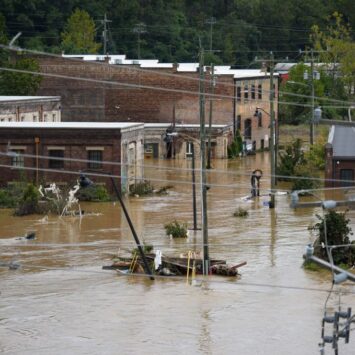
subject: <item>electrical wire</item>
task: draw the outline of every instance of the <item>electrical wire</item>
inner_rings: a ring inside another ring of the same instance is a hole
[[[354,180],[327,179],[312,177],[293,176],[264,174],[262,176],[271,178],[273,176],[278,179],[291,180],[306,180],[324,182],[343,182],[354,183]],[[86,159],[53,157],[45,155],[39,155],[23,153],[23,154],[16,153],[16,156],[20,157],[35,158],[47,160],[53,160],[73,162],[90,163],[94,163],[97,161]],[[143,164],[134,164],[132,165],[146,169],[163,170],[175,172],[201,172],[202,168],[197,168],[167,167]],[[80,170],[77,171],[73,170],[37,168],[40,170],[51,172],[51,171],[58,172],[77,174],[82,172],[88,175],[100,177],[110,177],[109,173],[84,172]],[[250,177],[251,173],[234,172],[215,169],[202,169],[202,171],[205,171],[210,174],[215,174],[241,176]],[[301,190],[305,192],[320,191],[347,190],[355,188],[355,186],[347,186],[343,187],[317,188]],[[222,187],[230,187],[250,186],[249,184],[245,184],[238,182],[238,186],[236,186],[237,182],[229,184],[221,184],[209,183],[209,186]],[[133,164],[110,161],[100,161],[103,165],[124,166],[128,167]],[[32,167],[21,167],[12,165],[0,164],[0,166],[15,169],[35,169]],[[164,180],[152,178],[152,181],[167,182],[174,182],[179,183],[175,179],[175,181],[167,179]],[[12,157],[11,152],[0,152],[0,156]],[[275,189],[275,191],[284,192],[291,192],[291,190],[285,189]],[[191,184],[191,181],[185,180],[179,182],[181,183],[186,183]],[[122,176],[116,175],[112,177],[120,177]],[[194,183],[199,185],[199,182]]]
[[[38,55],[48,56],[76,62],[82,62],[81,58],[65,57],[59,55],[46,52],[42,52],[23,48],[9,46],[0,44],[0,48],[15,51],[22,51]],[[176,79],[180,78],[186,80],[191,80],[201,82],[200,78],[163,72],[162,72],[134,67],[125,68],[127,69],[145,73],[151,73],[156,75],[172,77]],[[348,108],[348,106],[353,106],[355,103],[342,100],[314,96],[314,98],[324,101],[342,103],[348,105],[344,107],[336,107],[339,108]],[[279,91],[280,94],[284,94],[290,96],[307,98],[311,98],[311,96],[301,94]],[[217,97],[234,99],[234,96],[229,96],[217,94],[212,94],[205,92],[205,97]],[[298,106],[311,107],[313,105],[298,104],[291,102],[287,102],[279,101],[280,104],[286,104]],[[85,64],[110,66],[108,63],[86,61]],[[69,79],[75,78],[79,80],[90,79],[88,78],[69,77],[64,75],[56,74],[59,77]],[[225,86],[234,87],[235,84],[219,82],[219,86]],[[115,82],[116,84],[134,88],[133,84]],[[157,90],[157,87],[153,86],[148,86],[138,85],[142,88]],[[112,81],[95,80],[100,83],[112,84]],[[39,75],[41,72],[27,72],[28,74]],[[199,94],[199,92],[184,91],[186,93],[195,94]],[[263,89],[263,92],[268,93],[273,92],[273,90],[269,90]],[[44,76],[54,76],[49,73],[41,73]],[[181,89],[172,89],[176,92],[181,92]],[[210,84],[210,80],[204,79],[206,83]],[[126,66],[118,64],[118,68]],[[163,88],[167,91],[172,91],[168,88]],[[6,70],[6,68],[0,68],[0,70]],[[270,102],[266,100],[261,102]]]
[[[280,285],[264,283],[259,283],[245,282],[240,280],[236,280],[236,282],[221,280],[201,278],[196,278],[195,280],[200,283],[219,284],[226,284],[234,286],[260,287],[277,289],[281,289],[297,291],[324,292],[330,292],[328,290],[317,288],[295,286],[285,285]],[[108,272],[106,271],[100,270],[82,270],[78,269],[74,266],[70,267],[52,267],[22,263],[21,262],[21,267],[46,270],[51,271],[63,271],[94,274],[103,274]],[[159,279],[164,279],[180,281],[186,282],[186,276],[169,276],[159,275],[153,274],[154,278]],[[130,277],[145,278],[149,278],[152,276],[150,275],[135,273],[131,273],[129,274],[122,274],[122,276]],[[342,292],[345,294],[355,294],[355,291],[349,291],[351,290]],[[10,266],[10,263],[7,265]]]

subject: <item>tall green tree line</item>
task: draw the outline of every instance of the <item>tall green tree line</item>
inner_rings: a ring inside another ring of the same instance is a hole
[[[196,54],[200,37],[205,48],[209,50],[211,25],[207,21],[213,16],[217,21],[212,26],[214,51],[207,54],[206,61],[244,66],[250,63],[256,55],[262,56],[268,50],[278,51],[279,56],[297,57],[297,49],[310,45],[310,26],[317,25],[322,30],[327,28],[329,15],[336,11],[346,15],[345,20],[355,29],[355,2],[351,0],[218,0],[104,0],[100,1],[92,0],[29,0],[25,2],[17,0],[2,0],[0,4],[0,11],[5,17],[8,38],[12,38],[20,30],[22,34],[18,41],[22,46],[45,51],[60,52],[64,49],[69,52],[75,49],[62,45],[63,38],[62,33],[66,31],[68,20],[76,9],[85,10],[95,22],[96,43],[100,43],[103,29],[102,20],[105,13],[112,22],[109,23],[108,52],[113,53],[124,53],[131,57],[137,57],[138,47],[138,34],[133,30],[138,23],[146,24],[146,32],[140,34],[141,58],[158,58],[162,61],[196,61]],[[95,51],[103,51],[101,46]],[[354,38],[354,33],[349,34]]]

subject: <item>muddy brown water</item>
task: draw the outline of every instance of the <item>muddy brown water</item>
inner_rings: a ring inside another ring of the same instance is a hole
[[[237,161],[214,161],[214,168],[209,177],[211,188],[208,192],[210,257],[222,258],[233,264],[247,260],[247,265],[240,269],[242,275],[239,279],[215,277],[206,278],[199,287],[187,285],[184,279],[157,279],[153,281],[141,277],[119,276],[114,272],[101,270],[101,265],[109,265],[113,254],[134,247],[134,242],[118,203],[81,204],[85,211],[92,212],[81,219],[68,217],[62,218],[51,216],[46,220],[43,216],[13,217],[8,209],[0,211],[0,235],[1,261],[16,261],[23,265],[17,270],[0,269],[0,352],[7,354],[282,354],[318,354],[323,310],[331,278],[327,272],[313,272],[302,269],[302,256],[306,244],[314,239],[306,228],[316,220],[315,213],[320,213],[319,209],[290,210],[288,196],[277,196],[277,209],[269,210],[264,204],[269,196],[263,196],[253,202],[242,201],[241,197],[248,195],[250,188],[250,171],[260,167],[268,175],[269,158],[267,154],[260,154]],[[152,244],[166,255],[178,255],[189,250],[201,250],[201,231],[191,232],[188,240],[172,240],[165,236],[163,225],[175,219],[186,222],[192,227],[191,174],[183,169],[191,167],[188,161],[159,161],[147,160],[144,175],[157,186],[169,184],[174,186],[167,195],[125,199],[139,238]],[[355,292],[354,284],[347,283],[334,289],[341,291],[340,303],[344,307],[352,306],[355,311],[355,296],[346,292]],[[354,354],[354,339],[350,338],[350,343],[346,345],[340,340],[340,354]],[[18,240],[14,237],[23,235],[28,231],[36,231],[37,239],[33,241]],[[232,217],[238,205],[250,211],[247,218]],[[327,308],[332,311],[339,305],[339,295],[332,295]],[[270,185],[266,175],[261,182],[263,194]],[[351,224],[355,229],[355,213],[350,211]],[[328,344],[326,354],[333,352]]]

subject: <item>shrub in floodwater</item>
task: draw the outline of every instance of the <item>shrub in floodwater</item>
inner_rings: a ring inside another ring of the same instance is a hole
[[[166,235],[171,236],[174,238],[187,238],[188,236],[187,224],[185,223],[181,223],[176,220],[173,220],[175,221],[165,224],[164,226],[166,233]]]
[[[8,189],[1,189],[0,192],[0,208],[12,208],[16,206],[16,201]]]
[[[20,216],[39,213],[40,210],[39,205],[39,193],[35,185],[31,184],[27,184],[27,186],[23,193],[23,195],[17,206],[16,210],[15,211],[15,215]]]
[[[130,188],[130,195],[132,196],[137,195],[141,196],[142,195],[147,195],[153,193],[154,189],[153,185],[148,181],[140,181],[142,182],[138,182],[131,187]]]
[[[350,266],[354,265],[355,261],[355,241],[350,242],[349,235],[353,234],[349,225],[350,220],[346,218],[346,213],[337,212],[333,210],[331,210],[326,213],[324,217],[316,215],[319,221],[309,229],[317,231],[318,237],[314,243],[314,254],[323,259],[329,261],[326,249],[322,247],[326,242],[325,236],[329,246],[336,245],[350,245],[347,247],[332,249],[332,254],[333,260],[336,265],[343,264]],[[326,224],[326,236],[325,234],[324,221]]]
[[[80,201],[101,202],[105,202],[110,201],[110,196],[105,186],[101,185],[97,185],[93,185],[79,189],[75,196]]]
[[[152,244],[145,244],[145,242],[143,242],[143,252],[146,253],[150,253],[153,249],[154,248]],[[131,252],[132,254],[133,257],[135,254],[140,255],[138,254],[139,252],[138,248],[134,248],[134,250],[133,248]]]
[[[233,216],[236,217],[247,217],[249,214],[249,212],[245,209],[241,207],[240,207],[234,212]]]

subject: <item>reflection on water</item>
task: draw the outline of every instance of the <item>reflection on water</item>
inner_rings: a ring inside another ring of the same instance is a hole
[[[118,203],[86,204],[82,207],[93,215],[84,215],[83,219],[49,217],[48,221],[41,221],[42,216],[14,218],[9,211],[0,211],[0,237],[1,261],[19,261],[24,267],[14,271],[0,268],[0,352],[12,354],[154,354],[158,353],[177,354],[317,354],[320,337],[320,325],[326,293],[302,289],[311,288],[327,290],[331,284],[328,272],[314,273],[302,270],[302,256],[305,245],[313,240],[306,227],[315,221],[316,209],[290,210],[288,196],[277,196],[277,210],[270,210],[264,205],[268,200],[268,154],[260,154],[236,161],[214,161],[214,168],[208,175],[208,182],[211,187],[208,194],[210,257],[224,258],[232,264],[247,261],[240,280],[211,277],[199,287],[185,285],[185,280],[159,279],[153,282],[145,278],[117,276],[114,272],[101,270],[102,264],[108,264],[116,252],[133,248],[134,242]],[[164,224],[174,219],[185,221],[192,227],[191,161],[147,161],[144,174],[155,186],[174,185],[167,195],[125,199],[139,237],[162,250],[164,254],[177,255],[192,250],[202,250],[200,231],[191,231],[188,240],[171,240],[165,236]],[[240,198],[250,193],[250,172],[257,168],[262,169],[265,175],[261,182],[262,196],[256,201],[245,202]],[[14,238],[36,230],[37,240],[24,242]],[[250,211],[247,218],[233,218],[233,212],[240,206]],[[345,306],[354,306],[354,295],[343,294],[340,302]],[[351,354],[352,339],[349,344],[340,348],[340,354]],[[336,307],[339,299],[335,296],[330,299],[330,307]],[[269,287],[264,285],[280,285],[297,287],[301,289]],[[346,291],[355,291],[351,284],[340,287]],[[198,221],[200,221],[200,207],[198,194]],[[349,216],[354,223],[354,212],[350,212]]]

